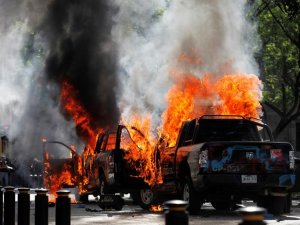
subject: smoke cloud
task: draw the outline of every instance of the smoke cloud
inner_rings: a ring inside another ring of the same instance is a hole
[[[151,112],[154,128],[160,124],[161,114],[165,108],[165,101],[164,97],[174,81],[170,75],[170,70],[175,68],[201,77],[207,72],[220,76],[226,73],[242,72],[258,74],[257,66],[252,56],[251,49],[253,45],[250,41],[255,33],[255,27],[245,20],[245,2],[237,0],[231,1],[214,0],[200,1],[196,0],[182,1],[162,1],[156,0],[144,2],[115,0],[114,2],[119,8],[119,14],[114,18],[116,24],[112,32],[114,40],[119,44],[120,79],[122,83],[122,94],[119,103],[123,117],[129,119],[134,111],[142,115]],[[199,65],[186,65],[178,63],[178,57],[183,54],[190,55],[199,59]]]
[[[149,1],[99,0],[0,0],[0,44],[0,88],[2,96],[0,100],[0,126],[9,127],[6,131],[13,145],[10,157],[15,160],[23,162],[25,158],[41,157],[42,149],[41,138],[62,141],[67,144],[74,144],[79,150],[84,145],[76,132],[76,126],[64,110],[59,97],[62,81],[66,80],[73,85],[78,92],[80,102],[92,117],[93,127],[109,127],[117,124],[121,118],[129,118],[135,111],[142,115],[151,114],[154,128],[158,126],[166,104],[164,97],[174,81],[170,75],[170,70],[176,67],[201,77],[206,71],[220,76],[227,72],[259,73],[251,53],[251,41],[255,28],[245,20],[245,1],[209,0],[205,1],[191,0],[187,1],[153,0]],[[183,65],[178,62],[178,56],[185,53],[194,55],[200,59],[201,65]],[[20,171],[27,171],[22,167]]]
[[[63,1],[55,0],[42,1],[32,0],[14,0],[8,1],[0,0],[0,29],[1,33],[0,40],[2,46],[0,50],[0,88],[2,95],[0,99],[0,126],[6,131],[11,143],[11,149],[6,153],[12,161],[18,165],[18,174],[28,175],[29,169],[26,161],[35,157],[41,159],[43,147],[41,139],[45,138],[51,141],[61,141],[68,145],[74,144],[77,150],[82,150],[84,143],[76,131],[76,126],[66,113],[60,101],[60,90],[62,81],[66,80],[75,87],[80,102],[92,118],[93,127],[107,127],[117,124],[119,120],[119,112],[115,98],[118,87],[116,76],[116,49],[110,37],[114,8],[109,5],[109,1],[78,0],[74,1],[68,0]],[[48,144],[49,150],[59,149],[61,155],[69,156],[68,150]]]

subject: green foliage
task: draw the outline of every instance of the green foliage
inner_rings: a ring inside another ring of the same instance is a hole
[[[296,97],[294,92],[295,88],[296,77],[299,75],[300,69],[299,65],[300,59],[300,47],[298,42],[300,37],[299,28],[300,23],[299,12],[299,7],[291,8],[291,6],[300,6],[299,0],[273,1],[256,1],[254,4],[254,12],[252,16],[256,16],[258,20],[258,32],[261,39],[262,49],[257,59],[261,69],[262,80],[264,84],[263,97],[263,101],[271,103],[283,112],[293,106]]]

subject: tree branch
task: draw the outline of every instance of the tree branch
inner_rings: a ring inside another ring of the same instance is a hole
[[[274,14],[272,10],[269,6],[269,4],[265,1],[267,0],[263,0],[264,3],[267,4],[268,11],[269,11],[275,21],[280,27],[284,33],[292,43],[294,43],[299,49],[300,43],[300,42],[294,39],[287,31],[282,24]]]
[[[266,105],[267,106],[271,109],[281,117],[285,116],[284,115],[283,112],[274,105],[272,103],[268,102],[263,102],[260,104]]]

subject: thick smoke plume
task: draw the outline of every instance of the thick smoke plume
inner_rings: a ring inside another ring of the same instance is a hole
[[[44,39],[48,40],[50,52],[46,62],[46,72],[49,79],[60,84],[65,80],[69,81],[75,88],[78,92],[79,99],[81,103],[90,114],[95,124],[90,125],[97,127],[104,127],[113,125],[117,123],[119,118],[119,113],[116,105],[115,94],[117,88],[116,69],[116,49],[110,35],[112,24],[113,8],[109,5],[108,1],[96,1],[92,0],[78,1],[68,0],[62,1],[56,0],[50,4],[48,13],[45,20],[42,25],[43,35]]]
[[[67,80],[76,90],[80,102],[93,119],[91,126],[95,128],[112,126],[118,123],[121,118],[129,118],[135,111],[142,115],[151,114],[154,129],[160,124],[161,115],[165,108],[165,96],[174,81],[170,72],[174,68],[190,72],[201,78],[206,71],[221,77],[226,72],[258,73],[250,50],[253,27],[245,20],[245,1],[233,0],[204,0],[173,1],[167,0],[137,1],[111,0],[0,0],[0,44],[0,88],[2,96],[0,100],[0,125],[4,127],[12,143],[10,157],[14,160],[24,162],[27,158],[41,157],[42,147],[41,139],[56,140],[82,147],[82,143],[76,132],[76,126],[61,104],[59,96],[62,82]],[[185,65],[178,62],[178,57],[183,54],[191,55],[199,59],[200,65]],[[21,166],[21,171],[27,171]]]
[[[220,76],[224,74],[240,72],[257,74],[258,70],[250,52],[252,46],[249,41],[253,38],[254,27],[245,20],[245,1],[208,0],[204,1],[195,0],[183,1],[165,1],[157,0],[144,2],[140,1],[130,1],[114,0],[115,4],[119,6],[119,12],[115,19],[115,24],[112,35],[119,46],[120,79],[122,83],[122,96],[119,103],[123,117],[129,120],[131,115],[135,112],[139,114],[152,114],[154,129],[160,124],[161,114],[165,109],[165,96],[174,81],[170,75],[173,69],[185,71],[183,74],[191,73],[201,78],[206,72]],[[182,63],[177,59],[186,55],[199,61],[192,64]]]
[[[66,79],[77,91],[77,97],[92,119],[94,128],[111,126],[117,124],[119,117],[119,111],[116,104],[115,95],[118,88],[116,76],[116,49],[110,37],[114,8],[109,5],[109,1],[75,0],[76,1],[66,0],[62,1],[56,0],[43,1],[31,0],[0,0],[0,29],[1,33],[0,40],[2,45],[0,49],[0,85],[2,96],[0,100],[0,125],[11,141],[11,149],[6,153],[9,157],[18,167],[18,171],[28,175],[29,169],[27,161],[35,157],[41,160],[43,147],[41,139],[45,138],[49,140],[61,141],[69,145],[74,144],[79,151],[83,148],[84,143],[76,131],[76,126],[64,109],[60,101],[61,83]],[[48,144],[46,149],[52,151],[59,148],[60,154],[69,156],[68,150]]]

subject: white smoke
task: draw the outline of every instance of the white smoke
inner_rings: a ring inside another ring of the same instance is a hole
[[[13,151],[7,153],[12,161],[23,161],[30,157],[36,157],[40,158],[42,154],[42,144],[41,139],[46,138],[53,140],[65,141],[68,144],[80,144],[75,131],[72,121],[66,121],[59,108],[59,103],[55,101],[51,95],[58,87],[52,84],[46,82],[44,67],[45,56],[48,52],[46,43],[42,39],[36,31],[47,9],[48,0],[41,2],[29,0],[22,1],[16,0],[7,1],[0,0],[0,41],[1,45],[0,52],[0,89],[1,93],[0,104],[0,123],[1,129],[5,128],[5,131],[13,145],[11,149]]]
[[[201,65],[185,68],[184,71],[191,72],[200,78],[206,71],[218,75],[231,72],[253,73],[258,75],[258,69],[250,51],[252,46],[249,41],[255,34],[255,27],[245,19],[245,1],[235,0],[230,1],[222,0],[192,0],[186,1],[180,0],[170,1],[166,0],[138,1],[132,1],[114,0],[115,4],[119,7],[119,12],[115,19],[116,24],[112,32],[115,42],[119,45],[120,69],[119,74],[122,86],[119,104],[123,117],[128,119],[133,112],[143,114],[151,112],[155,128],[159,124],[161,114],[166,106],[164,97],[172,82],[170,75],[170,69],[179,66],[177,60],[181,53],[195,54],[201,61]]]

